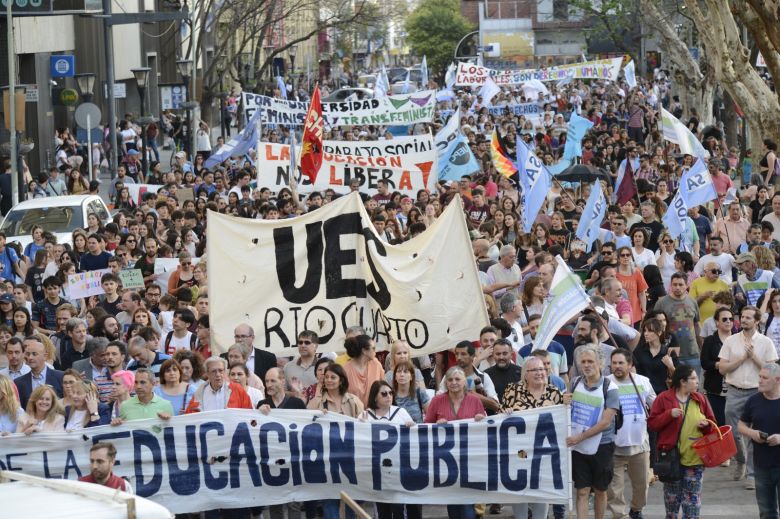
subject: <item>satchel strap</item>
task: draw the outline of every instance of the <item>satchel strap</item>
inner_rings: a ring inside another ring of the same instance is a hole
[[[676,442],[677,446],[679,443],[681,432],[684,425],[684,421],[687,414],[687,411],[691,398],[694,398],[690,394],[689,397],[686,403],[683,414],[682,419],[678,433]]]

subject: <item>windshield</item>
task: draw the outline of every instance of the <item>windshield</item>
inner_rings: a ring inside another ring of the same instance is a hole
[[[84,224],[80,206],[68,206],[64,207],[54,207],[36,208],[25,210],[12,210],[3,222],[1,230],[5,232],[7,237],[29,235],[34,225],[40,225],[46,231],[54,233],[61,233],[70,232],[78,228],[83,228]]]

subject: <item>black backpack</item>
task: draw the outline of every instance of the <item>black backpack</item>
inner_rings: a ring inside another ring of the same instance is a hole
[[[623,425],[624,421],[624,415],[622,409],[622,405],[619,405],[615,417],[615,421],[614,430],[615,434]],[[603,381],[602,386],[604,401],[604,407],[606,410],[606,403],[608,391],[609,381],[608,377],[602,377]],[[573,394],[577,386],[581,381],[584,378],[580,376],[574,382],[571,389],[571,393]]]

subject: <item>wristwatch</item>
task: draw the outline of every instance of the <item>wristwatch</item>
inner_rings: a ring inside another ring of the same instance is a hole
[[[100,417],[98,413],[96,411],[95,413],[91,413],[90,417],[93,419],[99,419]]]

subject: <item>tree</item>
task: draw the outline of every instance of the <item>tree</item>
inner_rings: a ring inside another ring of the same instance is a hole
[[[246,70],[253,79],[266,77],[275,57],[284,56],[289,48],[316,37],[321,33],[330,30],[343,30],[350,31],[357,25],[369,25],[379,22],[375,10],[366,8],[369,0],[195,0],[192,8],[193,16],[187,23],[188,32],[182,39],[183,54],[185,58],[201,65],[199,76],[201,87],[200,104],[204,121],[208,120],[214,99],[225,83],[240,83],[245,90],[252,90],[256,83],[247,80]],[[238,57],[242,54],[249,58],[244,71]],[[207,51],[212,54],[213,59],[206,60]]]
[[[745,27],[767,62],[768,69],[775,81],[780,80],[780,60],[777,54],[780,49],[780,30],[777,26],[777,13],[780,6],[780,0],[685,0],[686,12],[700,29],[699,34],[707,49],[707,59],[714,69],[716,79],[739,106],[744,114],[750,128],[753,145],[757,147],[763,138],[771,138],[776,141],[780,138],[780,102],[777,92],[772,90],[755,68],[751,59],[750,44],[738,21]]]
[[[460,14],[460,3],[456,0],[422,0],[418,7],[410,14],[406,21],[406,29],[412,49],[417,56],[426,56],[428,66],[432,76],[437,75],[441,76],[452,61],[454,49],[461,38],[474,29],[468,20]]]
[[[569,6],[581,10],[590,20],[592,24],[589,39],[605,37],[611,41],[615,48],[630,56],[636,63],[640,63],[640,45],[641,33],[634,30],[641,25],[638,20],[635,0],[569,0]]]
[[[682,40],[673,24],[675,15],[682,16],[674,9],[664,9],[661,3],[657,0],[641,0],[640,8],[645,18],[646,24],[654,28],[660,39],[662,48],[668,60],[668,67],[671,73],[674,87],[680,98],[684,113],[691,114],[691,108],[695,109],[701,123],[707,126],[713,122],[713,105],[715,85],[714,80],[714,70],[708,65],[707,52],[701,52],[699,62],[693,59],[686,43]]]

